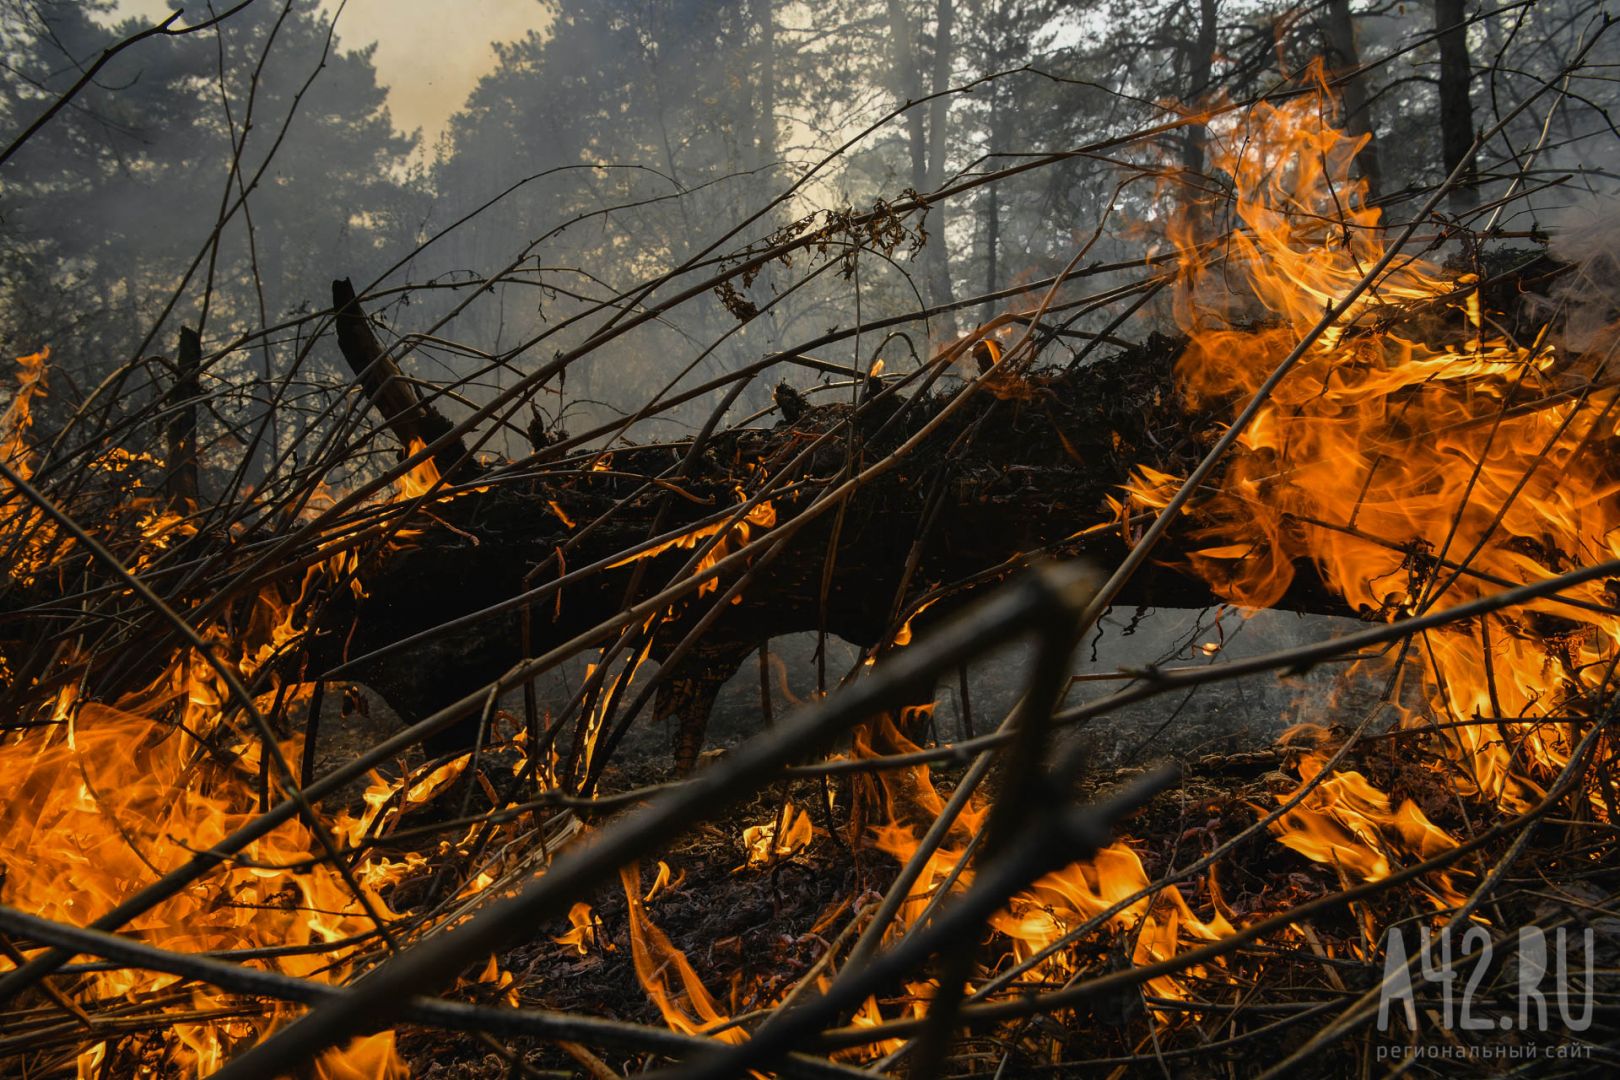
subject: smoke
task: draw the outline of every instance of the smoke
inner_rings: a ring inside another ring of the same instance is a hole
[[[1591,195],[1560,210],[1551,226],[1550,254],[1560,261],[1572,264],[1577,268],[1556,289],[1553,297],[1562,319],[1565,347],[1581,353],[1612,340],[1620,315],[1614,299],[1620,296],[1620,194]]]

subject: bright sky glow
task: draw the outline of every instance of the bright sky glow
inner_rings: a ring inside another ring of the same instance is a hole
[[[537,0],[348,0],[339,18],[338,39],[345,50],[378,44],[375,60],[381,82],[390,87],[389,106],[396,127],[406,132],[420,128],[428,150],[477,82],[494,64],[493,42],[518,40],[531,30],[543,30],[549,23],[547,12]],[[166,17],[173,7],[169,0],[118,0],[117,14],[156,21]],[[320,0],[320,8],[329,15],[340,7],[335,0]],[[206,3],[191,2],[184,5],[206,17]]]

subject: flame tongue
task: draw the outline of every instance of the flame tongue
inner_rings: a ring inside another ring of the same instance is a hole
[[[1600,350],[1569,357],[1542,336],[1527,343],[1510,337],[1483,311],[1477,278],[1452,278],[1417,258],[1401,258],[1310,351],[1266,403],[1228,464],[1219,492],[1200,505],[1189,564],[1224,596],[1253,609],[1273,605],[1289,587],[1297,558],[1313,561],[1323,581],[1372,618],[1395,618],[1432,603],[1438,610],[1620,553],[1616,469],[1597,450],[1616,435],[1615,396]],[[1215,127],[1211,161],[1234,180],[1237,227],[1215,260],[1184,225],[1177,235],[1181,257],[1175,314],[1190,341],[1177,366],[1177,379],[1193,403],[1246,402],[1283,357],[1384,252],[1378,212],[1363,203],[1364,185],[1349,172],[1359,143],[1328,126],[1325,101],[1306,94]],[[1461,789],[1521,810],[1570,753],[1567,726],[1540,722],[1557,713],[1566,694],[1591,688],[1602,669],[1598,662],[1620,642],[1620,622],[1545,599],[1530,605],[1528,618],[1502,616],[1428,637],[1429,703],[1464,779]],[[1132,484],[1132,500],[1144,508],[1160,507],[1178,480],[1144,470]],[[1580,618],[1582,630],[1554,636],[1533,630],[1538,617]],[[1569,596],[1606,607],[1602,581],[1570,590]],[[1420,304],[1426,316],[1384,319]]]
[[[60,724],[35,729],[0,747],[0,765],[14,785],[0,809],[0,861],[6,868],[4,901],[46,917],[82,925],[247,822],[256,811],[256,752],[239,758],[203,753],[183,730],[129,710],[176,699],[163,693],[114,708],[92,702],[76,705],[67,693],[57,703]],[[257,946],[315,946],[367,937],[373,925],[334,872],[321,868],[309,872],[271,869],[301,865],[319,850],[304,827],[294,821],[255,843],[214,879],[181,892],[129,925],[150,945],[186,952],[224,951]],[[254,1034],[253,1025],[186,1023],[174,1028],[173,1062],[188,1074],[208,1073],[220,1065],[232,1042]],[[145,999],[176,982],[172,976],[122,969],[90,974],[84,1000]],[[343,1051],[327,1056],[325,1075],[399,1076],[391,1033],[361,1041],[352,1060]],[[275,968],[298,977],[341,978],[344,965],[314,948],[275,959]],[[392,916],[378,892],[404,867],[368,859],[360,875],[374,905]],[[227,995],[201,989],[190,995],[189,1007],[204,1011],[230,1004]],[[217,707],[211,687],[195,686],[182,702],[188,710]],[[95,1076],[107,1053],[100,1046],[81,1059],[81,1073]],[[362,1071],[344,1073],[346,1059]]]
[[[630,937],[634,965],[638,978],[672,1029],[689,1034],[712,1034],[714,1038],[734,1045],[747,1038],[741,1028],[731,1027],[718,1031],[710,1031],[730,1018],[710,994],[686,957],[649,918],[644,904],[639,865],[632,864],[620,871],[628,906]]]
[[[743,831],[742,839],[747,853],[745,866],[738,869],[765,867],[806,847],[814,839],[815,829],[809,813],[800,809],[794,803],[786,802],[776,818],[763,824],[748,826]]]
[[[1391,858],[1397,856],[1420,860],[1432,858],[1456,847],[1457,841],[1434,823],[1409,799],[1397,806],[1359,771],[1342,770],[1323,776],[1328,757],[1315,749],[1303,753],[1296,767],[1302,782],[1299,789],[1278,799],[1285,804],[1303,792],[1300,802],[1272,823],[1271,828],[1280,843],[1314,861],[1333,866],[1348,883],[1373,882],[1387,878],[1393,870]],[[1460,906],[1466,899],[1455,889],[1449,874],[1437,875],[1440,906]]]
[[[429,457],[418,463],[394,482],[398,500],[416,499],[426,495],[438,485],[441,478],[435,459]],[[414,456],[426,450],[426,443],[420,438],[410,440],[406,452],[408,456]]]
[[[1092,858],[1045,875],[1020,892],[989,923],[1012,945],[1012,960],[1022,962],[1146,888],[1152,881],[1138,854],[1123,842],[1114,842]],[[1207,920],[1195,914],[1180,891],[1171,887],[1124,905],[1101,921],[1106,930],[1136,938],[1131,959],[1141,965],[1174,956],[1190,943],[1215,940],[1233,929],[1218,912]],[[919,831],[909,822],[929,820],[945,809],[926,765],[881,772],[882,795],[869,794],[867,802],[881,805],[887,818],[872,828],[873,845],[904,864],[917,852]],[[919,920],[948,880],[953,891],[968,888],[975,878],[972,869],[959,869],[970,836],[983,825],[988,809],[979,799],[963,811],[947,843],[931,855],[900,911],[893,934],[899,934]],[[873,730],[857,734],[856,756],[870,757],[918,749],[889,718],[882,719]],[[1061,949],[1027,971],[1027,981],[1060,980],[1078,973],[1076,959]],[[1186,980],[1200,978],[1204,972],[1195,968],[1178,977],[1153,980],[1149,987],[1157,997],[1187,999]]]

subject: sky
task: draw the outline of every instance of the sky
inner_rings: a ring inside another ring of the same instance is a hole
[[[537,0],[347,0],[338,25],[338,37],[344,49],[360,48],[375,42],[379,46],[374,59],[381,82],[390,87],[389,106],[396,127],[406,132],[422,128],[423,146],[429,149],[450,118],[494,60],[492,42],[518,40],[529,30],[543,28],[550,20]],[[158,21],[171,11],[169,0],[118,0],[118,14]],[[319,6],[328,13],[337,9],[336,0],[320,0]],[[186,4],[206,17],[206,0]]]

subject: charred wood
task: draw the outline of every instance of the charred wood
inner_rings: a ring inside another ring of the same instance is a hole
[[[404,450],[411,453],[413,444],[428,445],[451,430],[452,425],[431,403],[425,402],[379,343],[347,277],[332,282],[333,307],[337,311],[336,330],[340,350],[367,397]],[[441,476],[455,480],[469,475],[476,469],[464,443],[458,438],[433,454]]]
[[[199,496],[198,464],[196,450],[197,413],[196,404],[201,394],[200,376],[201,360],[200,336],[191,327],[181,327],[176,362],[176,377],[168,400],[173,412],[166,430],[169,472],[167,479],[167,491],[171,505],[179,512],[186,512],[197,503]]]
[[[1140,346],[1073,372],[1044,371],[1000,384],[1001,397],[981,393],[895,467],[852,495],[843,515],[824,514],[795,534],[703,635],[703,646],[673,670],[660,670],[655,715],[676,721],[676,756],[686,765],[695,760],[714,695],[762,639],[820,629],[867,648],[886,643],[920,597],[939,597],[912,620],[919,636],[985,586],[1001,580],[1038,552],[1084,557],[1106,567],[1122,558],[1129,540],[1107,505],[1139,463],[1173,473],[1193,462],[1219,430],[1211,417],[1187,413],[1170,375],[1180,342],[1157,336]],[[835,433],[804,465],[797,493],[773,500],[780,530],[853,455],[862,462],[887,454],[945,406],[949,393],[906,399],[892,392],[867,401],[887,414],[875,429],[848,404],[811,406],[774,427],[718,430],[681,480],[683,499],[642,481],[671,469],[668,446],[613,449],[611,470],[574,472],[563,479],[526,479],[517,469],[489,474],[487,488],[439,503],[406,545],[385,553],[366,573],[367,597],[328,612],[312,670],[334,666],[411,712],[429,712],[496,679],[523,657],[520,642],[535,656],[600,624],[674,575],[691,552],[677,549],[576,580],[531,606],[510,601],[557,575],[553,556],[583,523],[606,518],[567,554],[570,567],[608,560],[655,535],[697,524],[734,502],[751,473],[774,472],[819,434]],[[1203,581],[1177,570],[1171,551],[1162,565],[1133,584],[1124,604],[1197,608],[1220,602]],[[662,662],[712,605],[714,594],[681,602],[653,631],[650,658]],[[1355,615],[1304,566],[1283,605],[1303,612]],[[441,737],[434,750],[464,745],[477,731],[473,720]],[[625,594],[637,565],[647,570],[635,593]],[[398,643],[428,634],[405,649]]]

